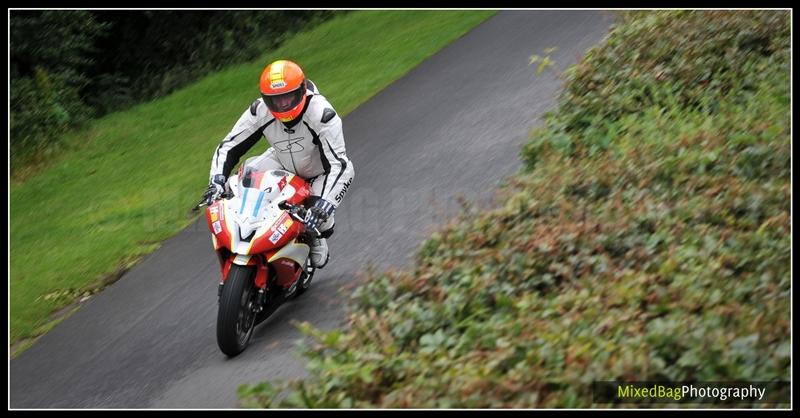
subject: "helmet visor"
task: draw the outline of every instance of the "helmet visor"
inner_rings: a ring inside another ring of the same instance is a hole
[[[270,111],[280,113],[288,111],[300,104],[305,93],[305,89],[301,87],[289,92],[277,95],[266,95],[262,93],[263,100]]]

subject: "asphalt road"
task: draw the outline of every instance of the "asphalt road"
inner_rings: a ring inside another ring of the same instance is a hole
[[[518,152],[543,113],[553,106],[561,81],[549,70],[537,76],[528,59],[551,46],[559,49],[551,55],[557,72],[576,62],[588,48],[602,39],[614,17],[607,11],[502,11],[433,56],[347,116],[343,124],[348,153],[356,168],[355,181],[337,214],[336,234],[330,240],[331,262],[316,274],[311,289],[302,297],[286,304],[256,329],[248,350],[231,360],[219,351],[215,340],[216,294],[219,272],[204,219],[197,222],[167,241],[156,251],[10,363],[10,408],[236,408],[238,385],[271,379],[305,376],[304,362],[294,344],[303,336],[289,321],[307,321],[324,330],[339,326],[344,316],[342,293],[369,265],[379,269],[408,266],[421,239],[458,211],[458,196],[481,205],[488,205],[499,182],[519,167]]]

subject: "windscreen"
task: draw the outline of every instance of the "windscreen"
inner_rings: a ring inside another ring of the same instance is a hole
[[[239,195],[241,200],[238,211],[240,215],[253,218],[261,218],[265,215],[261,212],[267,207],[280,195],[280,191],[279,183],[284,176],[273,170],[266,171],[257,169],[253,167],[245,167],[239,177]]]

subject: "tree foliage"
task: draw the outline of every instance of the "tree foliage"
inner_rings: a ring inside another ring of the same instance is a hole
[[[256,59],[278,45],[287,37],[309,25],[332,16],[331,11],[174,11],[44,10],[36,11],[14,10],[11,14],[11,126],[12,166],[51,149],[65,130],[72,129],[93,118],[168,94],[198,78],[234,63]]]

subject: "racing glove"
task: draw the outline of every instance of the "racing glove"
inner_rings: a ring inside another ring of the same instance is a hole
[[[216,174],[213,178],[209,185],[207,190],[203,196],[207,205],[211,205],[216,200],[220,197],[225,190],[225,184],[226,180],[225,176],[221,174]]]
[[[307,231],[308,230],[313,230],[328,220],[328,219],[333,213],[335,208],[333,204],[321,198],[319,198],[311,208],[307,211],[305,221]]]

